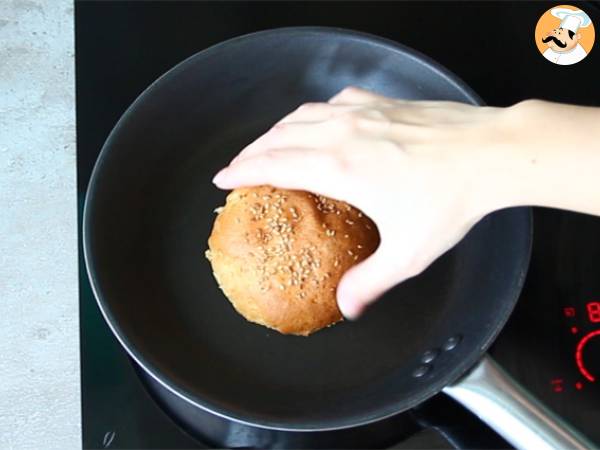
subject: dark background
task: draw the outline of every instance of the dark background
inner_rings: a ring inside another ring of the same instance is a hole
[[[528,97],[588,105],[600,105],[600,53],[599,42],[585,60],[573,66],[557,66],[542,58],[533,41],[535,25],[543,12],[560,3],[536,2],[332,2],[102,2],[76,1],[76,44],[78,175],[79,203],[81,207],[92,167],[107,135],[130,103],[154,80],[177,63],[199,51],[228,38],[263,29],[299,25],[337,26],[368,32],[391,39],[425,53],[457,74],[490,105],[506,106]],[[562,307],[572,305],[581,310],[584,301],[600,294],[600,220],[586,216],[536,208],[534,255],[525,291],[514,315],[493,348],[493,353],[512,374],[559,413],[585,430],[588,435],[600,442],[599,385],[586,384],[584,390],[576,391],[572,386],[580,379],[572,358],[575,341],[562,314]],[[158,411],[137,380],[128,361],[98,312],[81,259],[81,315],[83,434],[85,448],[101,447],[110,441],[110,447],[183,448],[196,445]],[[583,8],[600,28],[600,9],[596,3],[568,3]],[[548,124],[548,132],[560,133],[560,123]],[[558,393],[553,390],[558,378],[565,387]]]

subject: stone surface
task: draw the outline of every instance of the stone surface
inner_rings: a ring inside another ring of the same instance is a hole
[[[68,449],[81,447],[78,319],[76,213],[76,195],[73,4],[71,0],[0,0],[0,449]]]

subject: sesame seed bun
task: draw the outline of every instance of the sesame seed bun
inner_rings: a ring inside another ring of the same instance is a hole
[[[266,186],[235,189],[227,197],[225,206],[215,210],[218,214],[208,241],[209,249],[205,254],[211,263],[214,275],[221,289],[237,311],[248,320],[276,330],[284,334],[307,335],[343,319],[336,302],[336,288],[344,272],[373,253],[379,244],[379,234],[375,225],[366,215],[346,203],[303,191],[284,190]]]

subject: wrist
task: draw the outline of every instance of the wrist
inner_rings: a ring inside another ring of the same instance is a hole
[[[479,159],[480,165],[477,175],[480,188],[477,193],[480,211],[484,215],[503,208],[528,205],[544,205],[548,192],[547,177],[550,167],[554,165],[553,156],[557,141],[550,138],[551,125],[544,118],[553,104],[537,100],[527,100],[509,107],[497,109],[497,115],[482,135],[482,140]]]
[[[596,108],[555,103],[537,100],[527,100],[511,107],[502,109],[494,127],[494,134],[488,145],[484,147],[481,176],[483,202],[490,212],[497,209],[523,205],[551,207],[595,214],[600,213],[600,204],[597,197],[597,174],[600,167],[600,131],[597,125],[600,121],[600,110]]]
[[[527,171],[522,167],[529,156],[523,150],[523,139],[530,131],[533,124],[527,123],[531,113],[527,111],[531,106],[526,102],[503,108],[486,108],[487,112],[481,111],[488,116],[480,121],[479,125],[461,137],[461,141],[467,143],[460,153],[464,170],[460,175],[466,182],[469,214],[476,220],[496,210],[521,204],[524,181],[524,175]],[[536,157],[529,157],[530,162]]]

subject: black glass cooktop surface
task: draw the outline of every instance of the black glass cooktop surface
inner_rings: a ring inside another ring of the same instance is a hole
[[[80,217],[90,172],[106,137],[126,108],[156,78],[186,57],[228,38],[264,29],[300,25],[334,26],[369,32],[415,48],[443,64],[464,80],[490,105],[507,105],[531,97],[600,106],[600,48],[595,48],[583,62],[568,67],[552,65],[538,54],[532,34],[539,15],[555,4],[543,2],[464,3],[345,1],[323,2],[236,2],[232,1],[166,2],[104,2],[76,1],[76,65],[77,87],[78,185]],[[600,442],[600,363],[600,219],[572,213],[536,208],[533,257],[525,289],[513,315],[491,352],[510,373],[549,406],[596,441]],[[205,448],[212,445],[188,433],[183,425],[155,401],[142,378],[110,332],[97,307],[80,257],[80,287],[83,448]],[[410,414],[425,431],[396,446],[407,448],[496,448],[508,445],[472,415],[444,396],[435,397]],[[600,25],[600,10],[596,3],[573,3],[582,8]],[[549,132],[560,132],[560,124],[549,124]]]

